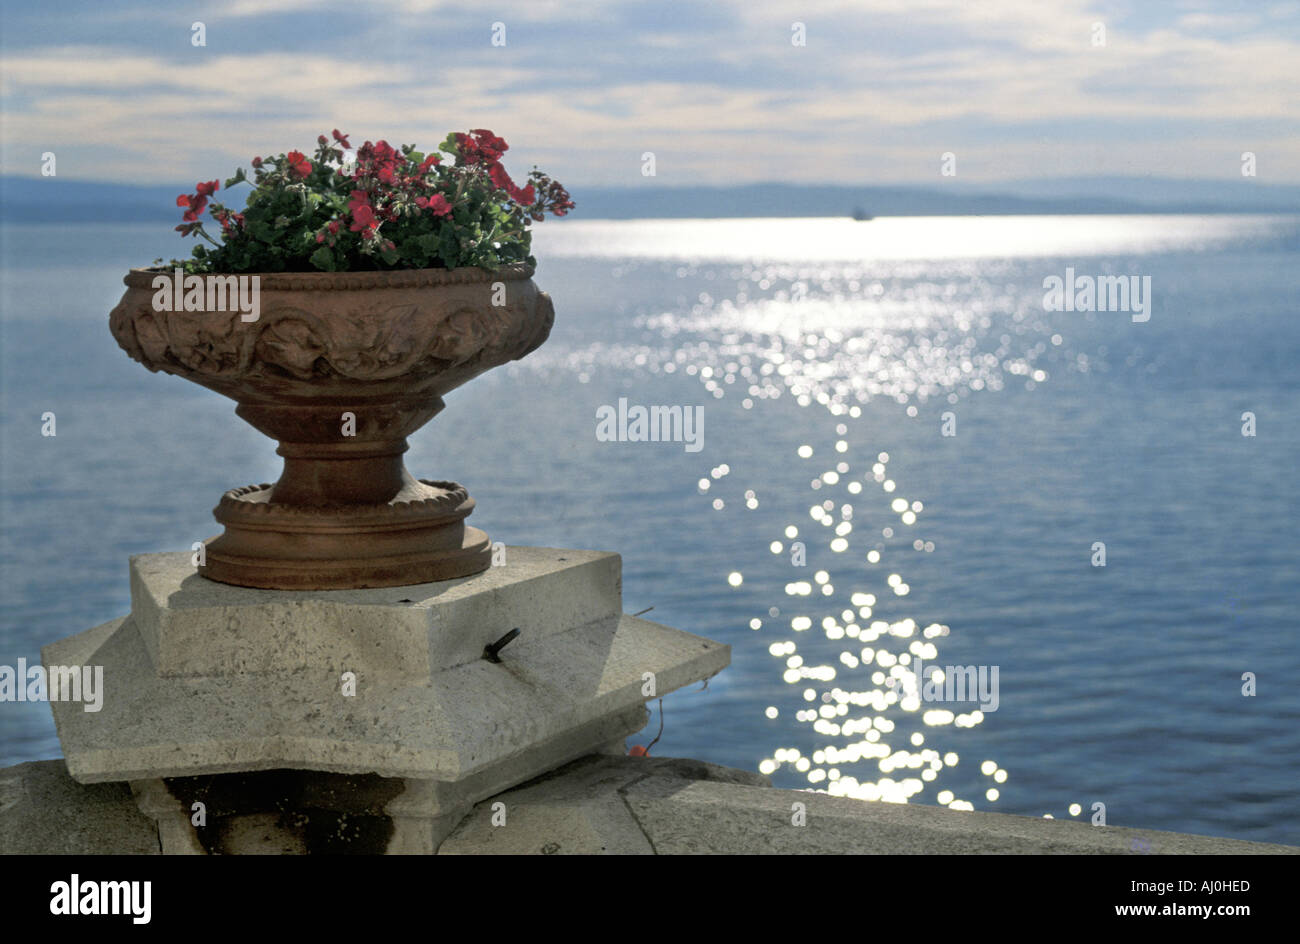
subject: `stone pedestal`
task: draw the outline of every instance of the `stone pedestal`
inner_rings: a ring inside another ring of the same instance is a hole
[[[729,662],[729,647],[621,612],[621,558],[603,552],[510,547],[504,565],[467,578],[404,587],[329,591],[267,591],[220,584],[196,575],[189,553],[149,554],[130,560],[132,614],[45,647],[44,664],[104,666],[103,710],[87,713],[79,702],[51,702],[69,773],[79,782],[129,781],[141,809],[157,821],[164,852],[337,851],[432,853],[474,804],[581,756],[608,750],[646,723],[645,701],[720,672]],[[517,627],[521,633],[490,660],[484,650]]]

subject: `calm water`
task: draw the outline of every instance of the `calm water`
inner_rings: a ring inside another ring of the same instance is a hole
[[[1300,690],[1297,469],[1300,458],[1300,221],[1276,217],[1043,217],[880,220],[569,222],[539,228],[539,279],[559,312],[551,342],[527,360],[488,374],[449,396],[447,411],[415,437],[407,464],[416,474],[464,481],[480,503],[473,522],[506,543],[605,548],[624,554],[626,609],[732,644],[733,666],[706,686],[666,697],[663,737],[653,751],[769,771],[778,784],[859,796],[1065,818],[1104,802],[1108,823],[1300,844]],[[118,350],[105,324],[126,267],[178,252],[179,241],[163,226],[3,228],[3,532],[0,538],[0,665],[37,659],[39,646],[127,612],[126,555],[188,546],[217,530],[209,511],[224,489],[277,476],[274,446],[233,415],[233,403],[178,379],[148,373]],[[1079,275],[1150,275],[1154,299],[1150,322],[1135,324],[1127,313],[1044,312],[1042,281],[1072,266]],[[595,410],[622,398],[639,405],[703,405],[704,445],[597,442]],[[915,702],[910,658],[919,653],[931,664],[998,666],[998,710]],[[47,705],[0,704],[0,765],[57,755]],[[44,411],[57,414],[57,437],[39,435]],[[1257,673],[1257,696],[1242,696],[1244,672]],[[1256,414],[1257,436],[1240,434],[1245,411]],[[1091,566],[1094,542],[1105,542],[1106,567]],[[807,566],[792,565],[792,543],[803,543]]]

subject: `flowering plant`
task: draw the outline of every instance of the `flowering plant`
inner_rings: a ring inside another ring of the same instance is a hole
[[[218,181],[199,182],[194,193],[177,196],[177,206],[185,208],[179,233],[202,236],[212,247],[196,244],[191,259],[173,263],[191,273],[370,270],[475,266],[490,269],[517,262],[533,263],[530,224],[542,221],[547,213],[562,217],[575,206],[564,187],[534,167],[523,188],[514,183],[499,161],[509,145],[487,129],[449,134],[438,149],[452,159],[446,164],[437,152],[426,156],[409,145],[394,148],[384,141],[366,142],[353,152],[347,137],[335,129],[332,141],[321,134],[312,159],[296,149],[275,157],[253,157],[251,180],[240,167],[225,183],[227,190],[243,182],[253,187],[242,212],[211,199],[219,188]],[[220,243],[209,236],[200,218],[205,210],[221,226]]]

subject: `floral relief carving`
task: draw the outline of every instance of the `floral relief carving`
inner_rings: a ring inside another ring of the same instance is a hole
[[[360,288],[322,292],[311,288],[301,292],[282,290],[267,294],[257,323],[244,322],[239,312],[155,312],[151,305],[152,290],[131,285],[110,318],[111,331],[127,353],[151,369],[224,384],[285,377],[300,381],[326,380],[367,382],[392,380],[411,374],[430,375],[481,360],[483,370],[530,352],[548,335],[554,312],[549,300],[530,280],[512,280],[509,305],[491,306],[489,283]]]

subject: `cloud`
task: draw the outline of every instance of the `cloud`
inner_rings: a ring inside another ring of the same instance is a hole
[[[1219,14],[1189,4],[1158,18],[1146,6],[1078,1],[1006,0],[994,5],[951,0],[809,0],[797,6],[809,45],[791,45],[791,6],[774,0],[732,0],[703,8],[616,3],[573,6],[507,1],[487,12],[425,0],[379,0],[345,29],[321,12],[356,16],[356,4],[238,1],[210,12],[208,49],[179,44],[170,25],[166,53],[153,33],[114,29],[115,43],[40,44],[35,28],[10,27],[0,84],[5,105],[4,171],[30,174],[41,151],[59,151],[61,175],[139,180],[167,167],[170,179],[210,177],[255,154],[305,145],[330,128],[428,146],[454,128],[489,126],[508,137],[521,162],[542,164],[562,179],[598,184],[640,183],[640,153],[656,151],[661,183],[849,180],[935,182],[938,154],[959,153],[961,173],[995,178],[1085,172],[1215,175],[1235,172],[1241,150],[1256,150],[1274,182],[1300,181],[1300,49],[1293,10]],[[507,22],[508,46],[490,46],[491,20]],[[1107,23],[1105,47],[1092,46],[1092,23]],[[310,10],[314,16],[300,25],[286,15]],[[118,15],[144,9],[128,4],[113,8]]]

